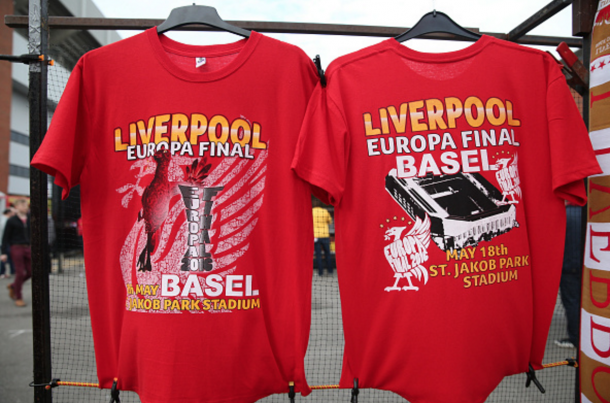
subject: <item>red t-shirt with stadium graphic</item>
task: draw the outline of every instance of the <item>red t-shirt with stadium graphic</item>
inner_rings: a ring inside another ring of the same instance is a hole
[[[416,52],[391,39],[335,60],[327,69],[327,88],[318,87],[311,98],[293,165],[296,172],[319,189],[318,195],[335,205],[336,249],[345,339],[341,387],[351,387],[357,377],[360,387],[392,390],[414,403],[483,402],[504,376],[527,371],[529,362],[539,370],[559,284],[565,228],[564,199],[581,204],[585,201],[583,178],[599,171],[585,127],[557,63],[546,53],[484,36],[473,45],[455,52],[431,54]]]
[[[309,186],[289,169],[307,103],[318,77],[314,65],[300,49],[254,32],[248,38],[228,45],[194,46],[180,44],[152,30],[87,53],[75,67],[43,143],[31,165],[55,176],[56,183],[64,188],[64,197],[72,186],[81,185],[85,264],[99,382],[106,389],[118,378],[118,389],[136,391],[144,403],[188,402],[252,402],[273,393],[286,393],[291,381],[302,394],[310,393],[304,374],[304,359],[309,333],[311,286],[312,231]]]

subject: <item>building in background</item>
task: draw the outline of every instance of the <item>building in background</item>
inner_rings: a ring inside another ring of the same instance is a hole
[[[0,61],[0,191],[8,196],[1,199],[0,203],[8,203],[15,197],[29,196],[29,163],[30,159],[29,144],[28,70],[28,66],[24,64]],[[121,39],[116,31],[55,30],[50,33],[49,57],[55,60],[56,65],[49,69],[49,123],[70,72],[82,54],[90,50]],[[28,53],[27,29],[10,29],[3,24],[4,15],[28,15],[28,0],[0,0],[0,16],[2,20],[0,27],[0,54],[20,55]],[[49,16],[104,17],[91,0],[58,0],[49,2]],[[49,196],[53,192],[49,188]]]

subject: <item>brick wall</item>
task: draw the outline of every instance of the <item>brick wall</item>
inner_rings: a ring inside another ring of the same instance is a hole
[[[7,193],[8,188],[9,168],[10,128],[11,101],[12,99],[12,67],[10,62],[4,61],[0,61],[0,191]],[[13,0],[0,0],[0,54],[12,54],[12,50],[13,30],[4,25],[4,16],[13,14]]]

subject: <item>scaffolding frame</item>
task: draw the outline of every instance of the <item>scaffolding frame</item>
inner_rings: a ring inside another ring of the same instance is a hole
[[[48,15],[48,0],[29,0],[29,16],[10,15],[4,16],[5,25],[12,28],[28,28],[28,56],[0,56],[0,60],[29,63],[30,159],[36,153],[47,130],[47,67],[50,61],[48,57],[50,30],[76,29],[81,30],[144,30],[160,24],[164,20],[150,19],[127,19],[56,17]],[[34,370],[34,401],[38,403],[52,403],[52,387],[58,384],[52,379],[51,356],[49,270],[47,204],[47,175],[36,169],[30,169],[32,276],[32,290]],[[478,28],[466,28],[472,31],[525,45],[558,46],[562,41],[570,46],[582,49],[582,62],[588,72],[591,42],[590,36],[598,0],[554,0],[507,33],[480,32]],[[382,37],[393,37],[405,32],[408,28],[398,27],[334,24],[280,22],[239,21],[226,21],[245,29],[266,33],[283,33]],[[526,34],[570,5],[572,5],[572,37],[535,36]],[[454,40],[466,40],[449,34],[435,33],[422,36],[421,39]],[[583,95],[583,116],[589,116],[589,88],[577,88]],[[215,28],[199,26],[182,26],[177,30],[220,31]],[[575,402],[579,401],[578,372],[576,376]]]

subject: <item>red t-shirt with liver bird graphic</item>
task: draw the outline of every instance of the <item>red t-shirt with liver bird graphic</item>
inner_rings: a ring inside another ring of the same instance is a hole
[[[475,43],[459,51],[432,55],[415,51],[391,39],[335,60],[327,70],[327,88],[317,87],[310,102],[292,168],[319,190],[319,195],[335,205],[336,247],[345,341],[341,386],[349,388],[357,378],[360,387],[392,390],[414,403],[482,403],[504,376],[541,367],[546,338],[556,300],[562,262],[565,228],[564,199],[581,204],[586,200],[583,178],[599,171],[586,130],[557,63],[546,53],[484,36]]]

